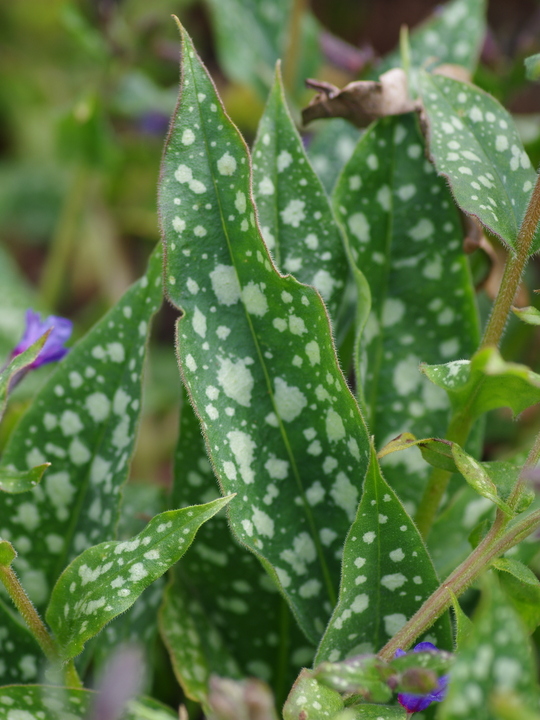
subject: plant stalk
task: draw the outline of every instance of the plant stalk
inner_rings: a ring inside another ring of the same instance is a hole
[[[498,346],[502,337],[511,308],[522,277],[523,272],[530,255],[531,248],[540,218],[540,174],[537,179],[523,220],[517,237],[515,253],[510,255],[505,268],[500,288],[493,307],[480,347],[481,349],[488,346]]]
[[[301,43],[302,19],[307,8],[308,0],[293,0],[293,4],[288,33],[288,42],[283,64],[283,77],[285,88],[293,96],[297,77],[298,62],[300,57]]]
[[[532,513],[518,522],[509,531],[503,533],[507,521],[499,510],[493,526],[484,539],[464,562],[459,565],[404,626],[378,653],[381,658],[388,660],[393,659],[396,649],[408,649],[416,638],[428,629],[452,603],[452,594],[458,597],[475,581],[490,562],[520,542],[540,526],[540,510]]]

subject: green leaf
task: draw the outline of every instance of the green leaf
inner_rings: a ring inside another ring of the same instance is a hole
[[[470,275],[461,247],[463,234],[460,218],[445,184],[424,157],[423,142],[413,115],[382,119],[373,125],[361,138],[351,159],[346,165],[334,191],[334,207],[346,233],[352,257],[356,266],[368,280],[371,291],[371,311],[363,328],[358,317],[357,375],[362,379],[363,393],[371,428],[379,447],[406,430],[419,437],[444,436],[448,422],[449,401],[423,379],[419,370],[421,359],[431,362],[472,354],[477,343],[478,325]],[[390,483],[404,501],[417,503],[429,472],[418,451],[412,450],[405,454],[394,455],[382,463]]]
[[[334,717],[338,712],[344,709],[344,703],[339,693],[318,683],[311,675],[310,671],[303,670],[293,686],[283,709],[283,720],[304,720],[308,718],[312,720],[327,720]]]
[[[404,708],[397,706],[387,706],[378,704],[374,705],[370,704],[361,704],[347,709],[332,718],[332,720],[406,720],[407,714]]]
[[[223,637],[215,623],[207,616],[202,602],[189,594],[188,590],[175,571],[174,579],[166,589],[163,603],[159,616],[160,632],[168,651],[175,674],[187,697],[200,703],[208,715],[210,709],[208,698],[210,677],[214,675],[230,678],[241,678],[242,674]],[[248,636],[253,641],[253,635]]]
[[[456,596],[452,592],[452,607],[454,615],[455,627],[455,644],[456,650],[460,651],[473,630],[473,624],[470,619],[463,611]]]
[[[4,540],[0,540],[0,565],[9,567],[13,561],[17,557],[17,553],[13,547],[8,541]]]
[[[44,685],[8,685],[0,688],[0,720],[30,720],[30,718],[39,718],[39,720],[82,720],[89,717],[89,713],[98,693],[91,690],[59,687]],[[178,717],[170,708],[150,698],[140,697],[137,702],[132,702],[128,708],[122,716],[122,720],[173,720]]]
[[[399,435],[386,444],[378,453],[377,457],[381,459],[394,452],[402,451],[415,446],[419,448],[425,461],[435,467],[443,469],[451,472],[457,472],[456,464],[452,452],[453,443],[446,440],[435,438],[430,438],[418,439],[411,433],[406,432]]]
[[[440,64],[454,64],[463,66],[472,73],[476,66],[484,38],[486,26],[485,20],[486,0],[454,0],[442,6],[438,6],[433,16],[413,30],[409,36],[411,65],[416,69],[425,66],[426,62]],[[402,66],[399,49],[389,54],[377,69],[379,75],[393,67]]]
[[[0,373],[0,421],[6,409],[8,394],[10,390],[10,386],[18,373],[29,367],[37,358],[49,336],[51,329],[45,333],[34,343],[23,352],[16,356],[4,367]]]
[[[278,59],[286,56],[293,0],[273,0],[271,6],[259,1],[247,0],[207,0],[210,10],[216,35],[217,49],[221,66],[228,77],[233,81],[246,84],[256,89],[261,96],[265,97],[272,84],[273,70]],[[301,65],[297,80],[299,90],[303,89],[303,79],[315,75],[321,59],[319,36],[319,26],[313,15],[304,11],[300,19],[301,24],[300,43],[298,54]]]
[[[540,310],[534,307],[529,306],[529,307],[520,308],[512,307],[512,312],[524,322],[531,325],[540,325]]]
[[[515,248],[518,232],[536,180],[536,173],[523,146],[511,115],[490,95],[471,85],[445,77],[432,75],[422,72],[420,76],[420,90],[428,122],[430,151],[439,174],[448,178],[454,197],[462,210],[477,217],[486,227],[510,247]],[[540,230],[537,230],[531,253],[536,252],[540,246]]]
[[[374,702],[387,702],[393,694],[385,680],[391,675],[387,664],[375,655],[364,655],[341,663],[324,662],[317,666],[313,672],[313,677],[321,684],[343,694],[355,694],[361,696],[364,700]]]
[[[311,164],[321,181],[327,193],[331,194],[337,179],[344,165],[351,157],[360,136],[360,131],[348,121],[340,118],[320,119],[312,129],[315,134],[311,137],[307,150]]]
[[[495,560],[490,564],[498,571],[501,584],[514,608],[528,628],[529,632],[533,632],[540,624],[540,582],[534,573],[525,565],[511,558],[502,557]]]
[[[422,364],[421,370],[433,383],[447,392],[455,412],[466,411],[474,419],[487,411],[502,407],[509,407],[515,416],[527,408],[540,401],[540,376],[523,365],[504,361],[496,348],[489,347],[477,352],[470,360],[459,360],[441,365],[431,365]]]
[[[521,621],[507,600],[494,578],[485,583],[481,603],[474,618],[474,629],[458,654],[451,673],[447,696],[440,708],[438,717],[442,720],[461,720],[466,717],[482,720],[499,720],[492,707],[498,696],[513,694],[531,710],[538,707],[538,692],[536,680],[536,671],[531,645]]]
[[[506,514],[510,517],[514,515],[514,511],[499,497],[496,485],[492,481],[489,475],[479,462],[465,452],[456,443],[452,443],[452,453],[457,467],[459,471],[465,479],[477,493],[490,500]]]
[[[113,537],[120,499],[120,489],[126,478],[135,440],[141,400],[141,380],[149,322],[161,303],[161,256],[158,248],[151,258],[147,274],[130,288],[116,306],[74,347],[50,377],[10,437],[0,468],[20,470],[50,461],[51,466],[42,484],[22,496],[0,496],[1,515],[0,535],[11,541],[24,557],[16,559],[14,566],[33,602],[41,609],[46,602],[51,588],[66,563],[91,544]]]
[[[99,633],[108,622],[131,606],[146,587],[164,574],[187,550],[201,524],[208,520],[232,499],[228,496],[204,505],[162,513],[154,517],[142,532],[128,541],[106,542],[86,550],[69,565],[59,578],[53,590],[46,614],[47,621],[51,627],[60,646],[61,656],[66,660],[74,657],[81,652],[86,641]]]
[[[7,607],[10,600],[0,599],[0,650],[1,654],[0,671],[0,685],[6,685],[10,683],[36,682],[42,673],[45,663],[45,658],[42,650],[26,625],[11,607]]]
[[[176,582],[168,591],[161,617],[161,632],[170,651],[176,676],[188,695],[203,703],[208,687],[201,677],[203,671],[193,672],[194,662],[207,673],[231,677],[256,676],[270,683],[276,694],[276,701],[281,705],[301,667],[310,666],[315,650],[309,646],[278,590],[255,556],[233,539],[223,512],[201,528],[191,551],[180,562],[175,572]],[[174,482],[171,503],[177,508],[212,500],[219,492],[206,452],[197,417],[189,403],[185,402],[181,410],[180,429],[175,459]],[[219,639],[229,653],[219,652],[207,641],[210,635]],[[177,642],[180,634],[183,642]]]
[[[237,538],[261,558],[288,600],[301,627],[313,643],[319,639],[336,597],[340,571],[337,553],[354,514],[367,462],[368,432],[336,359],[326,312],[319,294],[289,276],[281,277],[274,268],[257,228],[250,186],[249,158],[245,144],[225,113],[211,81],[183,30],[183,59],[180,101],[164,156],[160,194],[161,219],[167,247],[165,275],[169,298],[184,314],[178,325],[178,353],[183,379],[199,417],[217,477],[224,492],[239,492],[244,501],[230,507],[230,524]]]
[[[328,309],[330,317],[334,319],[341,301],[348,272],[348,268],[343,241],[321,183],[311,166],[287,107],[280,72],[278,65],[274,83],[263,115],[260,122],[253,150],[253,185],[259,220],[264,238],[278,268],[291,273],[301,282],[315,287],[320,293]]]
[[[339,600],[329,625],[319,647],[316,662],[327,660],[333,662],[362,653],[378,651],[406,622],[439,585],[432,563],[418,531],[396,495],[383,478],[373,449],[362,497],[356,518],[346,539],[343,554],[343,572]],[[429,639],[441,649],[451,648],[451,633],[448,615],[444,614],[430,630]]]
[[[525,68],[527,80],[536,81],[540,79],[540,54],[535,54],[524,59]]]
[[[32,489],[39,483],[48,467],[50,467],[50,463],[45,463],[32,468],[27,471],[19,471],[5,467],[0,467],[0,490],[8,493],[15,494],[26,492]]]

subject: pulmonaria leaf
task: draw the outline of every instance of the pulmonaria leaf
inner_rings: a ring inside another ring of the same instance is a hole
[[[397,435],[409,430],[417,437],[444,436],[448,425],[449,401],[423,377],[419,370],[421,360],[435,362],[472,354],[480,337],[471,277],[462,248],[463,232],[459,216],[446,185],[425,159],[423,140],[413,115],[380,120],[364,133],[338,181],[333,196],[335,212],[345,231],[354,264],[369,282],[371,293],[371,310],[364,326],[359,312],[356,357],[356,366],[368,418],[378,446],[382,446]],[[416,449],[386,458],[382,464],[389,483],[406,503],[418,503],[429,470]],[[364,279],[360,278],[359,289],[362,294]]]
[[[276,690],[276,702],[281,705],[300,669],[311,664],[315,649],[309,645],[294,619],[284,599],[256,557],[234,539],[228,526],[226,515],[222,512],[201,528],[191,551],[182,558],[174,572],[175,580],[167,592],[160,622],[161,633],[169,650],[175,673],[187,695],[207,706],[208,678],[213,674],[223,677],[255,676],[268,682]],[[180,425],[174,468],[174,480],[171,502],[173,507],[182,507],[208,501],[220,493],[208,459],[198,419],[189,403],[185,401],[181,410]]]
[[[311,166],[287,107],[278,65],[273,86],[263,115],[260,122],[253,150],[253,189],[263,236],[278,268],[293,275],[301,282],[315,287],[323,298],[333,321],[341,301],[348,272],[348,267],[343,240],[321,183]]]
[[[310,720],[327,720],[334,717],[345,707],[343,699],[338,692],[318,683],[308,670],[303,670],[293,686],[283,709],[283,720],[302,720],[306,718]]]
[[[512,694],[530,710],[537,709],[539,696],[536,679],[536,669],[531,645],[521,621],[511,606],[494,578],[485,583],[481,603],[475,616],[473,630],[460,649],[451,673],[447,696],[439,711],[440,720],[461,720],[465,717],[473,717],[477,720],[494,720],[500,716],[493,709],[498,699]]]
[[[524,365],[504,361],[497,349],[489,347],[477,352],[470,360],[459,360],[441,365],[422,365],[421,370],[434,384],[446,390],[455,412],[467,412],[474,419],[491,410],[502,407],[509,407],[515,416],[524,410],[540,401],[540,376]]]
[[[331,194],[337,179],[344,165],[351,157],[360,136],[360,131],[348,122],[339,118],[335,118],[319,122],[311,128],[314,133],[309,139],[307,151],[311,164],[321,181],[327,193]]]
[[[88,549],[72,562],[61,575],[53,590],[46,614],[46,618],[60,647],[60,655],[66,660],[74,657],[81,652],[86,641],[98,634],[109,621],[132,606],[144,589],[161,576],[180,558],[189,547],[200,525],[209,519],[231,500],[230,496],[203,505],[162,513],[154,517],[142,532],[128,541],[106,542]]]
[[[540,310],[534,307],[528,307],[520,308],[512,307],[512,312],[524,322],[531,325],[540,325]]]
[[[37,682],[45,667],[45,657],[42,650],[34,637],[21,619],[7,603],[10,603],[9,599],[0,599],[0,650],[2,662],[0,662],[0,685],[7,685],[13,683]]]
[[[438,172],[448,179],[454,196],[461,209],[474,216],[511,248],[515,249],[519,228],[532,193],[537,175],[524,148],[511,115],[490,95],[472,85],[445,77],[421,72],[419,80],[420,91],[427,119],[430,151]],[[532,254],[540,248],[540,228],[531,247]]]
[[[91,690],[60,687],[47,685],[22,685],[7,685],[0,688],[0,720],[29,720],[29,718],[38,718],[42,720],[87,720],[96,698],[97,692]],[[178,717],[170,708],[150,698],[140,697],[137,702],[131,703],[122,716],[122,720],[173,720]]]
[[[524,59],[526,74],[527,78],[532,81],[538,81],[540,78],[540,54],[535,54]]]
[[[454,0],[435,8],[433,15],[410,32],[409,39],[410,66],[415,69],[431,65],[457,65],[465,68],[472,74],[477,64],[486,30],[486,0]],[[377,66],[377,71],[382,72],[391,68],[401,66],[402,60],[400,51],[394,51],[384,58],[381,65]]]
[[[15,494],[27,492],[35,487],[39,483],[48,467],[50,467],[50,463],[44,463],[25,471],[20,471],[7,467],[0,467],[0,490],[4,492]]]
[[[89,333],[74,346],[43,387],[9,439],[0,468],[23,470],[50,461],[51,466],[43,482],[29,493],[18,496],[0,496],[0,535],[10,540],[22,555],[13,564],[31,600],[41,609],[46,604],[51,588],[68,561],[90,545],[113,537],[120,503],[120,489],[126,478],[135,440],[141,402],[141,382],[149,324],[162,299],[161,278],[161,255],[159,247],[150,259],[148,271]]]
[[[368,431],[337,362],[326,311],[318,293],[289,276],[283,278],[273,266],[257,226],[251,190],[248,150],[227,116],[213,84],[182,29],[183,55],[180,100],[164,155],[160,193],[161,221],[166,244],[166,282],[169,299],[185,313],[178,324],[177,349],[183,381],[197,412],[218,480],[224,492],[238,492],[242,502],[230,504],[230,524],[238,540],[260,557],[286,597],[301,627],[312,642],[318,642],[336,597],[340,571],[337,553],[353,517],[368,459]],[[290,222],[301,222],[302,209],[299,205],[291,210]]]
[[[392,692],[386,681],[392,673],[386,662],[374,655],[362,655],[339,663],[324,662],[317,666],[313,672],[313,677],[320,683],[342,694],[354,694],[359,696],[362,700],[374,702],[386,702],[390,700]]]
[[[512,605],[531,634],[540,624],[540,582],[536,575],[524,564],[512,558],[502,557],[492,561],[492,566],[497,570],[502,587]]]
[[[381,472],[373,449],[371,460],[356,518],[346,539],[343,554],[343,573],[338,603],[317,652],[316,662],[328,661],[335,662],[362,653],[377,652],[407,621],[440,585],[426,548],[416,528],[395,493],[385,481]],[[449,618],[445,613],[430,630],[430,638],[438,647],[450,649],[452,645]]]

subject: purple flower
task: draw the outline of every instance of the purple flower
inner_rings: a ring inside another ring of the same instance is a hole
[[[26,315],[26,327],[22,339],[10,355],[13,358],[25,351],[47,331],[52,330],[36,360],[28,368],[34,369],[51,362],[60,361],[69,351],[63,345],[71,336],[73,325],[69,319],[56,316],[49,316],[42,322],[39,314],[28,308]]]
[[[444,675],[439,678],[437,687],[432,691],[426,694],[422,694],[402,693],[398,694],[398,701],[410,714],[424,710],[433,702],[441,702],[445,696],[449,679],[449,675]],[[413,647],[413,652],[420,652],[429,651],[438,652],[436,646],[429,642],[422,642]],[[395,657],[400,657],[406,654],[401,648],[395,651]]]

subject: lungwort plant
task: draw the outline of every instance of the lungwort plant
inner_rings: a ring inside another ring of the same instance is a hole
[[[498,349],[528,259],[540,248],[540,184],[510,114],[491,96],[464,78],[474,71],[485,28],[482,0],[454,0],[433,20],[402,40],[401,54],[392,54],[375,77],[340,89],[311,80],[320,91],[303,114],[305,119],[342,116],[365,128],[361,133],[332,118],[307,152],[287,106],[279,63],[251,151],[229,117],[211,78],[182,25],[180,95],[165,148],[159,187],[159,209],[163,241],[150,258],[147,272],[57,366],[10,435],[0,463],[0,578],[7,592],[0,599],[0,720],[100,717],[99,698],[81,682],[100,669],[119,642],[137,639],[150,648],[158,628],[185,699],[179,716],[217,720],[391,720],[422,712],[442,720],[540,718],[540,691],[530,635],[540,623],[540,583],[534,573],[540,505],[532,489],[538,481],[540,438],[501,461],[481,459],[486,412],[507,407],[516,416],[540,401],[540,376],[524,365],[506,361]],[[141,408],[141,382],[150,325],[164,295],[178,310],[176,351],[184,395],[169,506],[135,534],[117,536],[122,494],[133,452]],[[30,369],[64,356],[69,326],[60,318],[29,314],[27,331],[0,374],[0,407]],[[507,249],[506,267],[486,327],[481,331],[469,258],[463,253],[464,237],[484,234]],[[343,135],[356,143],[331,192],[323,156]],[[164,720],[176,712],[148,696],[127,702],[124,718]],[[538,324],[538,310],[524,307],[515,311],[525,323]]]

